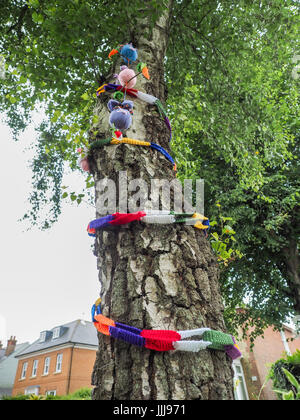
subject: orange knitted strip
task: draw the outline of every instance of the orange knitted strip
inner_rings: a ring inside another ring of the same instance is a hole
[[[97,322],[94,323],[95,326],[99,332],[106,335],[110,335],[109,330],[109,326],[115,326],[115,322],[112,320],[106,317],[101,314],[98,314],[94,316],[94,317]]]

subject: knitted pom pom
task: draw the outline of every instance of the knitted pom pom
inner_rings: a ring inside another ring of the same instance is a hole
[[[90,168],[88,158],[86,157],[82,158],[84,159],[80,159],[80,166],[83,171],[90,172]]]
[[[131,69],[127,68],[126,66],[122,66],[123,69],[121,71],[118,76],[118,79],[121,85],[129,89],[134,87],[136,83],[136,77],[135,72]]]
[[[120,51],[120,55],[121,55],[123,59],[126,64],[131,64],[131,63],[136,61],[138,56],[137,50],[133,47],[132,43],[128,43],[130,44],[125,44]]]

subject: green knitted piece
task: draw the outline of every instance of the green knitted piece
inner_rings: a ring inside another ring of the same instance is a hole
[[[100,139],[95,141],[90,144],[90,150],[92,150],[92,149],[101,147],[110,143],[112,139],[110,138],[108,139]]]
[[[213,349],[218,350],[224,350],[224,346],[227,345],[232,345],[235,343],[234,342],[231,335],[218,331],[210,330],[209,331],[205,331],[202,337],[204,341],[209,341],[213,343],[207,347]]]

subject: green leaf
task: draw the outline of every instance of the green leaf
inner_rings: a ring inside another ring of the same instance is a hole
[[[282,399],[285,400],[294,400],[294,394],[292,390],[288,392],[286,392],[282,395]]]
[[[285,374],[290,383],[296,388],[297,392],[300,392],[300,385],[297,380],[291,372],[290,372],[286,369],[282,367],[282,370]]]
[[[90,95],[89,97],[88,93],[84,93],[85,94],[81,95],[81,98],[84,100],[88,101],[90,99]]]

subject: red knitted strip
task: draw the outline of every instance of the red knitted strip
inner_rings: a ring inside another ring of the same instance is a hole
[[[172,343],[172,341],[168,340],[160,340],[148,338],[146,338],[145,341],[145,348],[158,351],[166,351],[173,350],[175,349]]]
[[[146,213],[142,211],[138,211],[140,212],[130,213],[115,213],[111,215],[114,216],[114,220],[110,221],[109,223],[113,225],[119,225],[126,224],[133,221],[138,220],[139,220],[143,217],[146,216]]]
[[[141,335],[142,337],[157,340],[177,341],[181,340],[181,337],[179,333],[175,331],[171,330],[142,330]]]

